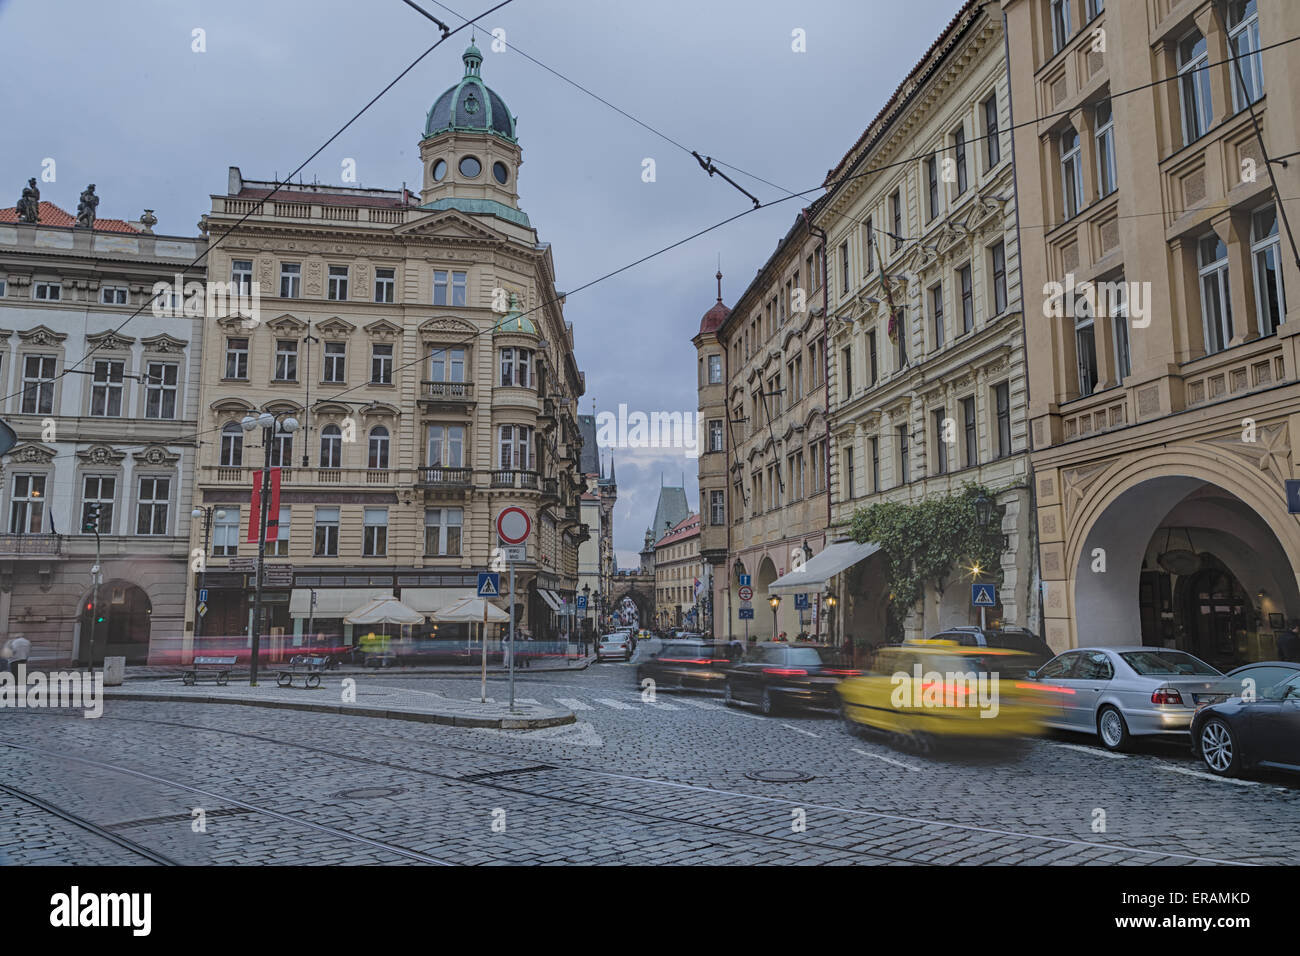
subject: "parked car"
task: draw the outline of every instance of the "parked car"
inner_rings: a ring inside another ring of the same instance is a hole
[[[1191,726],[1192,748],[1212,773],[1224,776],[1234,776],[1258,766],[1300,771],[1300,668],[1270,662],[1262,665],[1248,665],[1226,675],[1232,679],[1240,671],[1255,670],[1248,676],[1261,678],[1246,696],[1235,696],[1225,701],[1204,706],[1196,712]]]
[[[597,662],[616,659],[624,661],[630,660],[631,653],[629,641],[626,634],[618,633],[612,633],[602,637],[597,645],[596,652]]]
[[[657,686],[664,687],[708,689],[721,689],[733,662],[727,655],[725,647],[710,642],[698,640],[669,640],[657,651],[638,664],[636,678],[638,685],[647,678],[654,680]]]
[[[729,670],[724,685],[724,697],[728,704],[755,703],[762,713],[770,716],[787,706],[795,705],[818,709],[838,709],[839,704],[836,689],[842,679],[862,672],[828,665],[821,654],[833,649],[818,645],[779,643],[762,643],[751,647],[740,661]]]
[[[1003,677],[1022,678],[1028,670],[1041,667],[1054,656],[1053,651],[1040,636],[1024,628],[983,628],[979,626],[959,626],[947,629],[935,635],[934,639],[953,641],[963,648],[981,648],[985,653],[974,655],[980,669],[990,672],[1000,672]]]
[[[1224,675],[1223,679],[1216,682],[1212,693],[1198,697],[1198,708],[1225,701],[1234,697],[1259,696],[1264,689],[1283,683],[1296,676],[1300,676],[1300,662],[1264,661],[1240,666]]]
[[[1081,648],[1065,652],[1026,676],[1046,688],[1056,701],[1045,722],[1052,727],[1098,735],[1107,750],[1124,750],[1135,736],[1174,735],[1188,733],[1199,702],[1217,697],[1216,684],[1225,676],[1215,668],[1186,652],[1156,647],[1122,646]]]

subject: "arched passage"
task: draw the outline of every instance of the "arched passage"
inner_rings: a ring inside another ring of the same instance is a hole
[[[78,659],[81,664],[92,661],[101,665],[105,657],[123,656],[128,664],[147,664],[151,629],[152,603],[143,589],[127,581],[114,579],[99,586],[97,605],[94,590],[88,590],[82,602]]]
[[[636,621],[637,626],[648,627],[654,623],[654,605],[649,595],[643,594],[638,588],[631,588],[621,592],[616,591],[611,610],[612,616],[617,617],[622,610],[625,600],[630,600],[635,607]],[[627,620],[629,624],[634,623]]]
[[[770,596],[769,587],[778,577],[777,570],[771,558],[765,555],[759,563],[757,576],[754,580],[755,590],[754,606],[755,614],[752,624],[760,640],[773,640],[781,627],[779,619],[775,633],[773,629],[773,616],[769,602]],[[782,595],[782,603],[786,601],[787,596]]]

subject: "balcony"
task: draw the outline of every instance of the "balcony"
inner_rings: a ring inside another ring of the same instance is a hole
[[[282,486],[310,487],[315,486],[394,486],[409,480],[410,472],[396,469],[336,468],[280,468]],[[256,474],[261,471],[260,467],[203,466],[200,483],[251,488]]]
[[[474,404],[473,389],[473,382],[429,381],[421,381],[418,401],[423,404],[449,406],[464,406]]]
[[[472,485],[473,472],[471,468],[435,467],[419,469],[417,481],[419,485],[426,488],[465,488]]]
[[[62,548],[62,536],[55,534],[25,534],[3,533],[0,536],[0,557],[32,556],[43,557],[60,555]]]
[[[548,500],[559,501],[558,479],[553,477],[542,479],[541,486],[543,500]]]
[[[515,488],[529,490],[538,490],[540,486],[539,473],[532,471],[502,470],[496,470],[491,473],[490,487],[495,488]]]

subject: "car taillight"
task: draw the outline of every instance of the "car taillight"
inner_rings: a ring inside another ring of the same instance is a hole
[[[824,668],[822,673],[843,676],[860,676],[863,672],[859,670],[852,669],[832,668]]]
[[[763,668],[763,673],[778,676],[806,676],[808,672],[804,669],[792,668]]]
[[[1152,703],[1159,704],[1173,704],[1182,705],[1184,702],[1181,696],[1177,690],[1172,688],[1160,688],[1152,693],[1151,698]]]

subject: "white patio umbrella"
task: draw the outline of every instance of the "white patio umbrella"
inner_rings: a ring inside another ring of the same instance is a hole
[[[510,621],[510,615],[483,598],[475,597],[466,597],[456,601],[434,613],[434,619],[443,622],[480,623],[484,624],[481,658],[481,702],[486,702],[486,625],[490,622],[501,623]]]
[[[360,606],[344,618],[345,622],[357,626],[365,626],[393,624],[412,625],[423,623],[425,616],[407,606],[393,596],[373,599]]]

